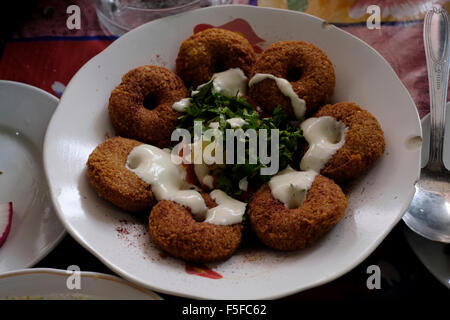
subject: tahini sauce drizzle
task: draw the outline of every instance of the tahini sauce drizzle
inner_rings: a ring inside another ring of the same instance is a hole
[[[293,110],[295,115],[298,120],[303,120],[306,110],[306,105],[305,100],[300,98],[294,91],[290,82],[283,78],[278,78],[271,74],[257,73],[250,80],[248,84],[250,87],[257,83],[266,79],[271,79],[275,81],[280,91],[286,96],[290,99]]]
[[[309,144],[309,149],[300,161],[300,170],[312,170],[319,172],[330,159],[345,143],[345,137],[348,130],[344,123],[340,122],[329,116],[317,117],[310,118],[301,123],[304,137]]]
[[[154,146],[142,144],[133,149],[128,156],[126,167],[133,172],[141,179],[150,185],[155,196],[156,200],[171,200],[190,209],[193,215],[200,220],[205,219],[204,222],[220,225],[229,225],[242,222],[242,217],[245,212],[246,204],[230,197],[220,190],[214,190],[210,193],[211,197],[215,200],[218,206],[208,209],[200,193],[192,188],[192,186],[185,181],[186,172],[182,165],[178,165],[172,162],[170,152],[166,150],[162,150]]]

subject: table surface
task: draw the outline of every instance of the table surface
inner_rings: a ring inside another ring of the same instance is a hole
[[[19,8],[20,3],[10,10],[3,10],[2,16],[19,11],[20,15],[15,18],[16,23],[0,30],[0,79],[12,80],[26,83],[39,87],[59,97],[65,87],[77,70],[91,58],[109,45],[117,37],[104,31],[98,22],[92,1],[88,0],[66,1],[45,0],[31,2],[27,8]],[[364,40],[381,53],[393,67],[413,97],[421,117],[429,112],[428,84],[422,34],[424,7],[434,1],[410,0],[361,0],[357,1],[339,0],[326,2],[319,0],[299,0],[295,1],[279,0],[241,1],[233,2],[303,11],[318,16]],[[353,270],[340,278],[327,284],[284,298],[288,300],[305,299],[384,299],[429,297],[433,296],[440,297],[449,294],[448,290],[429,273],[412,251],[404,237],[404,223],[400,222],[374,252],[369,257]],[[65,269],[71,265],[79,265],[82,271],[112,272],[68,235],[67,235],[57,247],[35,267],[43,267]],[[369,30],[366,26],[365,8],[373,3],[382,7],[382,20],[381,29]],[[66,26],[67,7],[72,4],[77,4],[81,8],[82,26],[81,30],[68,30]],[[378,264],[382,270],[382,285],[380,290],[369,290],[366,285],[368,265]],[[441,0],[441,4],[450,10],[450,0]],[[161,295],[167,299],[182,299],[173,296]]]

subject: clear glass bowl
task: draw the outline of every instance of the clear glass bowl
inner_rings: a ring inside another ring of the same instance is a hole
[[[109,33],[120,35],[146,22],[167,16],[202,7],[214,5],[230,4],[233,0],[168,0],[164,1],[154,0],[94,0],[95,5],[98,18],[102,26]]]

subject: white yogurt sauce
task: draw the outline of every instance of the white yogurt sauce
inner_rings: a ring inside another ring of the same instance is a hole
[[[199,192],[191,189],[192,185],[188,184],[185,180],[186,172],[183,166],[174,164],[171,160],[171,153],[150,145],[143,144],[134,148],[128,156],[126,167],[133,172],[141,179],[150,185],[156,200],[171,200],[190,209],[193,215],[200,219],[205,219],[204,222],[219,225],[229,225],[242,222],[242,217],[245,212],[246,204],[230,197],[220,190],[214,190],[209,194],[216,202],[219,205],[210,209],[207,208],[204,200]],[[198,177],[203,177],[202,181],[212,189],[213,187],[213,178],[209,173],[209,167],[195,165],[195,172]]]
[[[210,194],[211,198],[219,205],[208,210],[205,221],[206,222],[218,225],[230,225],[242,222],[242,218],[245,212],[246,207],[246,203],[236,200],[229,196],[225,192],[215,189]]]
[[[286,96],[290,99],[293,110],[295,115],[297,119],[302,120],[306,111],[306,105],[305,100],[301,99],[294,91],[290,82],[285,79],[276,77],[272,74],[268,74],[256,73],[250,80],[248,85],[250,87],[259,82],[266,79],[271,79],[275,81],[280,91]]]
[[[194,164],[194,169],[196,176],[200,183],[212,189],[215,188],[213,184],[214,180],[213,176],[209,174],[210,172],[210,167],[203,163],[201,164]]]
[[[309,149],[300,161],[300,170],[312,170],[319,172],[330,159],[345,143],[345,137],[348,130],[344,123],[340,122],[329,116],[324,116],[317,118],[310,118],[301,123],[304,137],[309,144]]]
[[[213,80],[213,91],[224,95],[230,97],[241,96],[246,94],[247,84],[247,78],[244,73],[240,68],[232,68],[228,70],[223,72],[213,74],[212,78]],[[186,108],[190,106],[191,102],[191,98],[184,98],[179,101],[175,102],[172,106],[173,109],[179,112],[184,112]],[[197,90],[192,91],[191,96],[195,95],[200,91],[198,90],[206,84],[202,84],[197,87]]]
[[[238,117],[236,118],[231,118],[226,120],[226,122],[228,122],[230,124],[231,128],[238,128],[248,123],[243,119]]]
[[[171,160],[171,154],[154,146],[143,144],[134,148],[128,156],[126,167],[133,172],[141,179],[150,185],[156,200],[170,200],[180,204],[190,209],[193,215],[203,218],[207,210],[206,204],[198,191],[188,189],[192,186],[185,181],[186,173],[183,166],[174,164]]]
[[[214,187],[214,177],[211,175],[207,175],[203,178],[202,182],[203,180],[204,185],[208,186],[211,189],[215,188]]]
[[[176,102],[172,105],[172,108],[176,111],[180,112],[184,112],[186,108],[190,106],[191,102],[191,98],[184,98]]]
[[[248,123],[243,119],[241,118],[237,117],[235,118],[231,118],[226,120],[226,122],[228,122],[230,124],[231,128],[239,128]],[[217,129],[219,128],[219,122],[212,122],[208,125],[210,128]]]
[[[213,80],[213,88],[216,93],[220,93],[226,96],[230,97],[241,96],[246,94],[247,82],[247,78],[244,73],[240,68],[233,68],[226,71],[214,74],[212,78]]]
[[[315,178],[318,173],[314,171],[296,171],[289,166],[287,168],[281,171],[270,179],[269,186],[274,197],[284,203],[287,208],[291,209],[300,207],[306,197],[307,192],[310,188]]]
[[[249,190],[248,189],[248,182],[247,177],[245,177],[241,179],[238,184],[240,190],[245,191]]]
[[[209,125],[210,128],[217,129],[219,128],[219,122],[211,122]]]

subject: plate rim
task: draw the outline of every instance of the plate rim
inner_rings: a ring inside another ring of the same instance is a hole
[[[152,298],[151,300],[165,300],[156,293],[145,288],[138,286],[132,282],[126,280],[115,275],[97,272],[87,271],[80,271],[79,273],[81,277],[87,278],[98,279],[116,282],[134,289]],[[62,276],[66,277],[72,274],[72,272],[67,270],[52,268],[24,268],[11,271],[0,273],[0,281],[7,278],[18,277],[25,275],[42,274]]]
[[[414,194],[414,188],[412,185],[409,189],[408,202],[403,205],[395,220],[381,233],[374,240],[372,246],[368,247],[357,256],[355,260],[346,267],[339,271],[328,275],[310,284],[297,289],[281,290],[274,292],[261,295],[257,293],[251,296],[242,297],[241,299],[275,299],[297,293],[332,281],[351,271],[368,257],[380,244],[398,223],[407,209]],[[76,241],[113,271],[129,281],[136,283],[146,288],[167,294],[197,299],[211,299],[205,294],[187,294],[182,292],[162,288],[158,286],[153,286],[143,281],[106,259],[91,246],[78,231],[72,228],[64,217],[63,211],[58,204],[53,190],[50,194],[58,215],[61,221],[70,235],[74,237]],[[158,23],[164,19],[170,19],[177,16],[187,15],[193,12],[215,10],[220,10],[220,8],[245,8],[249,10],[273,12],[301,16],[306,16],[320,22],[325,22],[325,20],[309,14],[301,12],[276,8],[258,7],[247,5],[226,5],[197,9],[171,16],[151,21],[129,31],[117,39],[104,50],[93,57],[88,61],[77,71],[68,84],[65,91],[69,89],[84,68],[106,52],[118,45],[123,37],[138,30],[145,28],[150,24]],[[411,105],[415,107],[411,112],[414,112],[417,128],[416,134],[421,136],[422,132],[419,114],[416,105],[409,92],[392,67],[380,53],[363,40],[342,29],[330,23],[330,26],[339,30],[364,45],[378,57],[389,69],[407,95]],[[48,129],[44,141],[44,165],[46,178],[51,189],[47,168],[47,162],[45,158],[46,145],[48,141]],[[417,169],[415,173],[411,173],[411,176],[419,177],[420,173],[420,152],[417,152]],[[48,127],[51,126],[59,110],[57,109],[53,115]],[[60,102],[64,100],[64,92]]]
[[[6,85],[18,87],[35,92],[44,96],[50,100],[56,103],[56,105],[49,119],[47,127],[45,131],[44,137],[42,141],[41,155],[42,163],[42,168],[44,172],[44,176],[46,176],[44,162],[43,158],[44,154],[44,149],[45,135],[49,124],[59,104],[60,99],[48,92],[40,88],[26,83],[10,80],[6,80],[0,79],[0,86]],[[45,258],[62,240],[66,236],[67,232],[65,227],[54,205],[53,200],[50,199],[50,203],[52,206],[55,216],[59,221],[61,225],[62,229],[57,237],[51,243],[44,247],[40,254],[38,255],[27,264],[21,267],[19,270],[23,268],[29,268],[35,265]],[[49,192],[50,194],[50,187],[46,178],[46,180]],[[15,270],[13,270],[5,272],[11,272]]]

